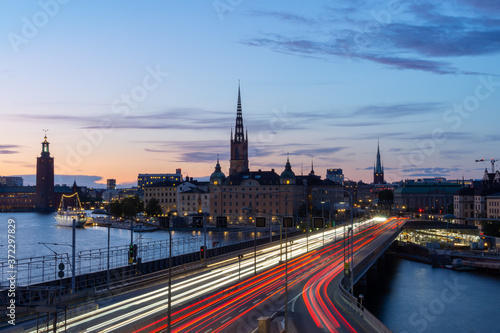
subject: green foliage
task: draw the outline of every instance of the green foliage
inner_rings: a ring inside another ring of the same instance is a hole
[[[145,208],[145,213],[149,216],[157,216],[161,215],[163,211],[158,199],[154,198],[150,199]]]
[[[122,217],[122,207],[121,203],[117,200],[116,200],[110,204],[110,213],[113,215]]]
[[[125,198],[121,202],[116,200],[110,204],[110,213],[116,216],[131,218],[136,216],[139,213],[143,211],[143,204],[137,195]]]

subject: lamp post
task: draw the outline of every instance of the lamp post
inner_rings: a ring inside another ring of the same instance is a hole
[[[289,226],[285,225],[285,242],[286,246],[285,255],[285,325],[284,332],[287,333],[288,331],[288,273],[287,269],[288,263],[287,251],[288,246],[287,239],[287,231],[288,227]],[[287,214],[288,213],[287,208],[288,198],[288,194],[286,194],[285,197],[285,214]]]
[[[321,201],[322,207],[322,211],[323,227],[323,245],[324,247],[325,239],[325,226],[326,224],[324,218],[324,207],[325,201]]]
[[[166,332],[170,333],[171,331],[171,281],[172,261],[172,236],[171,232],[170,227],[170,225],[168,230],[169,236],[169,268],[168,289],[168,331]]]
[[[72,223],[72,269],[71,288],[71,293],[75,293],[75,262],[76,242],[76,220],[77,219],[73,218]]]
[[[348,193],[350,201],[350,216],[351,222],[350,235],[348,235],[347,242],[348,249],[347,256],[347,260],[349,260],[349,246],[350,248],[350,262],[349,266],[350,284],[351,287],[350,290],[352,296],[354,291],[353,288],[353,255],[354,249],[353,234],[354,230],[353,225],[353,197],[351,192],[344,189],[343,192]],[[345,222],[344,225],[344,267],[346,263],[346,247]],[[353,182],[349,178],[345,177],[349,182]]]

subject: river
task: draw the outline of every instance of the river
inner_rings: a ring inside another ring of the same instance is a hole
[[[367,288],[359,289],[355,293],[363,292],[364,296],[364,305],[387,326],[394,332],[500,332],[500,320],[498,314],[500,310],[500,276],[478,272],[459,272],[441,268],[434,268],[429,265],[405,260],[387,256],[385,261],[379,265],[376,273],[370,273],[367,284]]]

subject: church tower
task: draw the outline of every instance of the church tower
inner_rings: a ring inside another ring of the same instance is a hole
[[[374,179],[373,183],[376,184],[385,184],[384,177],[384,172],[383,167],[381,161],[380,151],[379,147],[379,143],[378,141],[377,152],[376,160],[376,164],[374,167]]]
[[[230,166],[229,175],[232,176],[237,174],[241,172],[245,172],[249,170],[248,163],[248,134],[245,135],[244,130],[243,123],[241,101],[240,88],[238,85],[238,93],[237,112],[235,129],[234,138],[231,130],[230,157]]]
[[[46,134],[42,143],[42,147],[41,156],[37,158],[36,187],[36,210],[41,211],[53,211],[56,209],[54,201],[54,158],[50,156],[49,145]]]

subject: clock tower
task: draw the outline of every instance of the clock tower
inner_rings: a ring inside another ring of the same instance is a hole
[[[235,175],[241,172],[245,172],[249,170],[248,165],[248,134],[244,132],[241,102],[240,88],[238,85],[238,93],[237,112],[235,130],[234,137],[231,130],[231,139],[230,146],[231,150],[230,155],[230,167],[229,174],[230,176]]]

